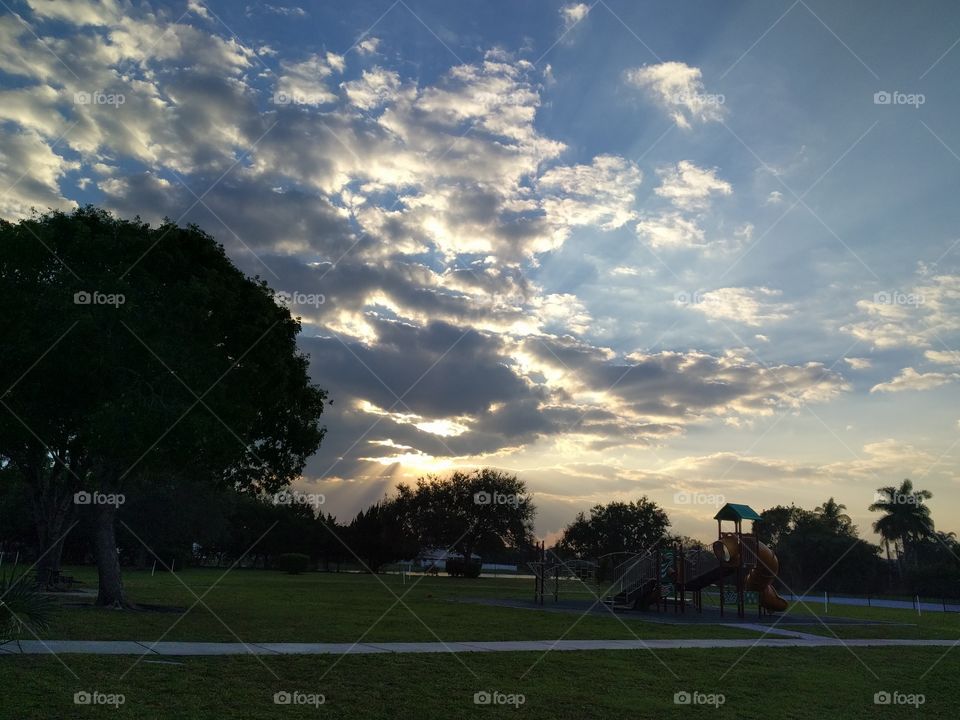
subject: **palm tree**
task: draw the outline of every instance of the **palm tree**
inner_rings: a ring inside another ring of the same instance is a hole
[[[849,515],[845,514],[846,506],[835,501],[832,496],[826,502],[815,508],[814,512],[832,531],[840,533],[848,533],[852,526],[852,520]]]
[[[877,500],[868,507],[870,511],[884,512],[883,516],[873,523],[873,528],[883,539],[889,560],[891,543],[897,553],[898,567],[901,563],[901,556],[913,557],[912,549],[916,543],[932,537],[934,533],[934,526],[929,507],[923,501],[932,498],[932,492],[925,490],[915,490],[911,479],[905,479],[899,487],[889,486],[877,489]]]

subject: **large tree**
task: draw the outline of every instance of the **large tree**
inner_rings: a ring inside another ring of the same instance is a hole
[[[456,471],[446,478],[432,476],[419,479],[415,487],[400,485],[395,500],[409,527],[423,545],[454,550],[468,560],[474,554],[489,549],[501,549],[505,546],[522,547],[531,542],[533,535],[533,521],[536,511],[526,485],[514,475],[488,468],[470,472]]]
[[[176,474],[186,481],[273,493],[298,475],[325,435],[319,420],[327,394],[309,381],[307,358],[297,350],[295,339],[301,327],[263,281],[247,277],[230,262],[221,246],[198,228],[120,220],[101,210],[84,207],[69,214],[54,211],[12,224],[0,220],[0,363],[0,460],[15,468],[31,487],[38,522],[63,530],[76,492],[88,492],[97,516],[96,545],[100,604],[127,605],[118,562],[114,521],[121,494],[131,496],[163,475]],[[41,530],[42,552],[55,555],[56,531]]]
[[[629,552],[638,553],[650,547],[665,537],[670,523],[667,513],[653,501],[644,496],[637,500],[629,502],[614,501],[606,505],[597,505],[590,509],[588,517],[581,511],[572,523],[566,527],[557,546],[559,551],[571,554],[579,558],[596,558],[613,553]]]
[[[762,520],[753,525],[758,538],[772,547],[778,555],[780,569],[778,577],[790,592],[804,593],[814,590],[831,590],[861,592],[870,591],[875,585],[879,572],[878,547],[858,538],[856,527],[844,512],[845,507],[831,498],[811,511],[794,506],[777,506],[761,512]]]
[[[415,557],[420,552],[420,546],[415,533],[405,520],[401,503],[396,500],[385,499],[358,512],[347,528],[347,540],[350,550],[362,563],[367,571],[377,573],[385,564]]]

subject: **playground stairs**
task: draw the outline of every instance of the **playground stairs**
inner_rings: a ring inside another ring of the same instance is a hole
[[[611,608],[636,608],[647,603],[656,592],[658,585],[659,569],[655,553],[647,551],[629,557],[614,568],[602,602]]]

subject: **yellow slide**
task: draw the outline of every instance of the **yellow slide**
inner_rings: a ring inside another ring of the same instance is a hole
[[[779,569],[779,562],[774,552],[762,542],[757,541],[757,563],[750,571],[746,579],[745,586],[746,590],[758,592],[760,605],[765,609],[777,612],[784,612],[788,606],[788,602],[777,593],[772,584]],[[740,550],[738,546],[737,538],[733,536],[726,536],[714,543],[713,548],[719,560],[725,565],[737,565]]]

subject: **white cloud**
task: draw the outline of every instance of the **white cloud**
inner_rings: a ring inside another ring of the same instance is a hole
[[[848,357],[843,360],[849,365],[852,370],[864,370],[872,367],[872,361],[867,358],[862,358]]]
[[[561,7],[560,13],[564,23],[564,29],[569,30],[587,16],[591,8],[586,3],[575,3]]]
[[[297,62],[282,61],[276,88],[278,102],[284,102],[300,105],[317,105],[334,102],[337,98],[324,81],[335,72],[342,72],[344,65],[344,58],[329,52],[323,55],[314,54],[304,60]]]
[[[779,191],[771,191],[767,197],[765,203],[767,205],[775,205],[779,204],[783,202],[783,193]]]
[[[72,0],[68,3],[61,0],[29,0],[29,4],[34,14],[41,18],[59,20],[82,26],[87,25],[103,26],[113,23],[121,16],[122,12],[116,0]],[[188,9],[192,9],[189,5],[193,4],[194,0],[190,0],[188,4]]]
[[[342,86],[350,102],[363,110],[370,110],[396,100],[400,92],[401,82],[397,72],[376,67],[371,70],[363,72],[360,79],[344,83]]]
[[[678,212],[674,212],[644,217],[636,226],[636,231],[640,236],[645,237],[654,248],[678,249],[695,247],[705,245],[705,236],[703,230],[696,221],[688,219]]]
[[[859,300],[856,305],[862,317],[858,320],[843,327],[844,331],[877,348],[913,347],[924,348],[941,343],[940,339],[960,330],[960,275],[941,274],[936,276],[922,277],[914,286],[902,289],[885,289],[875,294],[873,299]]]
[[[952,351],[944,351],[926,350],[923,356],[929,361],[937,364],[948,365],[960,365],[960,353]]]
[[[727,287],[703,293],[699,297],[699,302],[688,304],[690,308],[699,311],[711,319],[728,320],[752,326],[758,326],[769,323],[782,321],[788,317],[792,306],[778,301],[782,291],[764,287],[745,288],[741,287]]]
[[[64,173],[80,167],[79,163],[67,160],[55,153],[39,135],[31,130],[17,133],[5,133],[0,136],[0,187],[4,188],[0,201],[0,217],[12,219],[29,216],[32,207],[43,212],[49,208],[68,209],[76,206],[76,202],[67,199],[60,193],[59,182]]]
[[[652,99],[670,114],[677,126],[688,130],[695,121],[703,123],[721,120],[725,112],[723,103],[725,98],[718,94],[708,94],[703,86],[701,69],[680,62],[671,61],[628,70],[626,74],[627,83],[646,90]]]
[[[919,391],[933,389],[952,382],[960,377],[960,373],[942,373],[938,372],[924,373],[919,373],[910,366],[901,370],[900,374],[887,382],[878,384],[872,387],[870,392],[886,392]]]
[[[213,19],[205,5],[204,5],[198,0],[188,0],[187,5],[187,11],[195,14],[207,20],[211,20]]]
[[[683,160],[674,167],[663,168],[657,171],[662,183],[655,191],[658,196],[668,199],[676,207],[683,210],[700,210],[708,207],[712,194],[729,195],[733,192],[730,183],[716,177],[717,168],[707,169],[701,168],[689,161]]]
[[[590,165],[561,166],[552,168],[543,174],[537,182],[538,189],[546,195],[543,205],[549,219],[564,226],[596,225],[608,230],[619,228],[636,217],[633,207],[637,189],[642,181],[642,173],[634,163],[617,156],[602,155],[594,158]]]
[[[368,55],[376,53],[381,41],[378,37],[368,37],[357,45],[357,49],[360,54]]]

